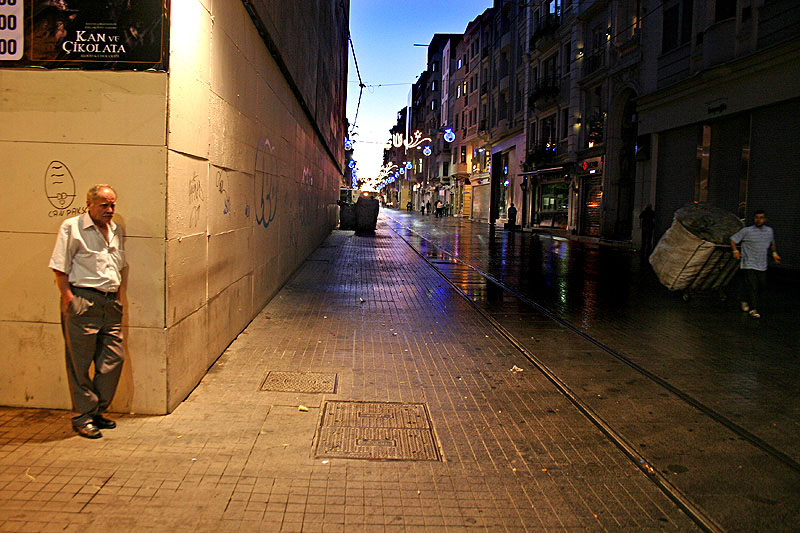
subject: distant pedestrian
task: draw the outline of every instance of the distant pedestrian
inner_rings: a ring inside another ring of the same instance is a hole
[[[411,212],[412,210],[412,202],[409,200],[406,205],[406,208],[407,212]]]
[[[640,213],[639,217],[642,235],[641,253],[645,256],[649,256],[653,248],[653,241],[655,226],[655,213],[651,204],[647,204],[644,210]]]
[[[430,201],[427,201],[426,204],[426,215],[429,215],[431,210],[431,205]]]
[[[123,247],[123,229],[113,222],[117,195],[110,185],[94,185],[87,193],[87,209],[85,213],[65,220],[60,227],[57,239],[49,264],[55,275],[56,283],[61,295],[61,326],[65,340],[67,379],[71,396],[73,410],[78,413],[72,420],[72,427],[80,436],[91,439],[102,438],[101,429],[114,429],[116,422],[103,416],[116,391],[124,361],[122,324],[123,308],[118,293],[126,263]],[[92,378],[89,373],[93,364],[94,369]]]
[[[436,202],[435,213],[436,218],[440,218],[444,215],[442,215],[443,207],[443,203],[440,199]]]
[[[425,205],[424,203],[420,203],[420,209],[421,215],[425,216]]]
[[[508,217],[508,222],[509,226],[512,231],[516,229],[516,224],[517,210],[513,202],[509,206],[507,213]]]
[[[742,311],[747,312],[753,318],[760,318],[761,314],[758,310],[763,303],[763,298],[766,285],[766,274],[768,263],[767,251],[771,251],[774,262],[780,263],[781,259],[776,250],[773,228],[765,225],[767,219],[764,210],[757,210],[754,215],[754,225],[745,227],[729,238],[734,258],[740,259],[740,268],[744,276],[746,289],[742,291],[741,306]]]

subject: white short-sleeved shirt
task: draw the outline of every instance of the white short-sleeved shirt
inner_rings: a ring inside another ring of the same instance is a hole
[[[108,243],[87,212],[66,220],[62,223],[49,264],[50,268],[67,274],[70,284],[80,287],[96,288],[103,291],[114,292],[118,290],[121,283],[121,273],[126,265],[123,243],[123,231],[113,221],[109,222],[109,240]]]
[[[768,264],[767,255],[770,247],[774,242],[774,233],[771,227],[764,225],[760,229],[754,225],[743,228],[731,237],[731,240],[740,245],[741,259],[740,268],[762,271],[766,271]]]

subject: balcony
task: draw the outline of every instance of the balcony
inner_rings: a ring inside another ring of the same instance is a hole
[[[544,144],[537,145],[526,151],[526,157],[523,163],[523,167],[531,170],[552,163],[556,158],[564,153],[562,148],[552,141]]]
[[[560,84],[558,78],[548,78],[550,77],[537,80],[529,96],[529,107],[534,108],[541,109],[554,102],[560,97]]]
[[[536,49],[546,49],[555,39],[556,33],[561,24],[559,15],[548,14],[541,20],[539,25],[530,38],[529,46],[531,50]]]
[[[584,60],[582,75],[586,77],[598,71],[606,65],[606,60],[605,47],[601,47],[585,57]]]

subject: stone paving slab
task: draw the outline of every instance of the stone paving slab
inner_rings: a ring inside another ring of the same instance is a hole
[[[89,442],[70,433],[68,412],[0,408],[0,531],[142,531],[389,531],[694,530],[696,526],[541,374],[409,247],[383,226],[375,236],[358,236],[350,232],[334,232],[219,359],[192,394],[172,414],[162,417],[118,416],[118,429],[104,431],[104,439]],[[429,411],[442,461],[383,461],[314,457],[313,444],[325,401],[422,402]],[[270,370],[337,373],[337,389],[333,395],[259,390]],[[568,350],[568,339],[559,347]]]

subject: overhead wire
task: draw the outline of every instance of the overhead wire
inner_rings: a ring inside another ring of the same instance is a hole
[[[363,91],[366,86],[363,82],[357,60],[354,46],[350,32],[348,30],[348,40],[351,49],[356,70],[358,76],[359,84],[359,95],[354,118],[353,123],[350,129],[351,133],[355,130]]]

